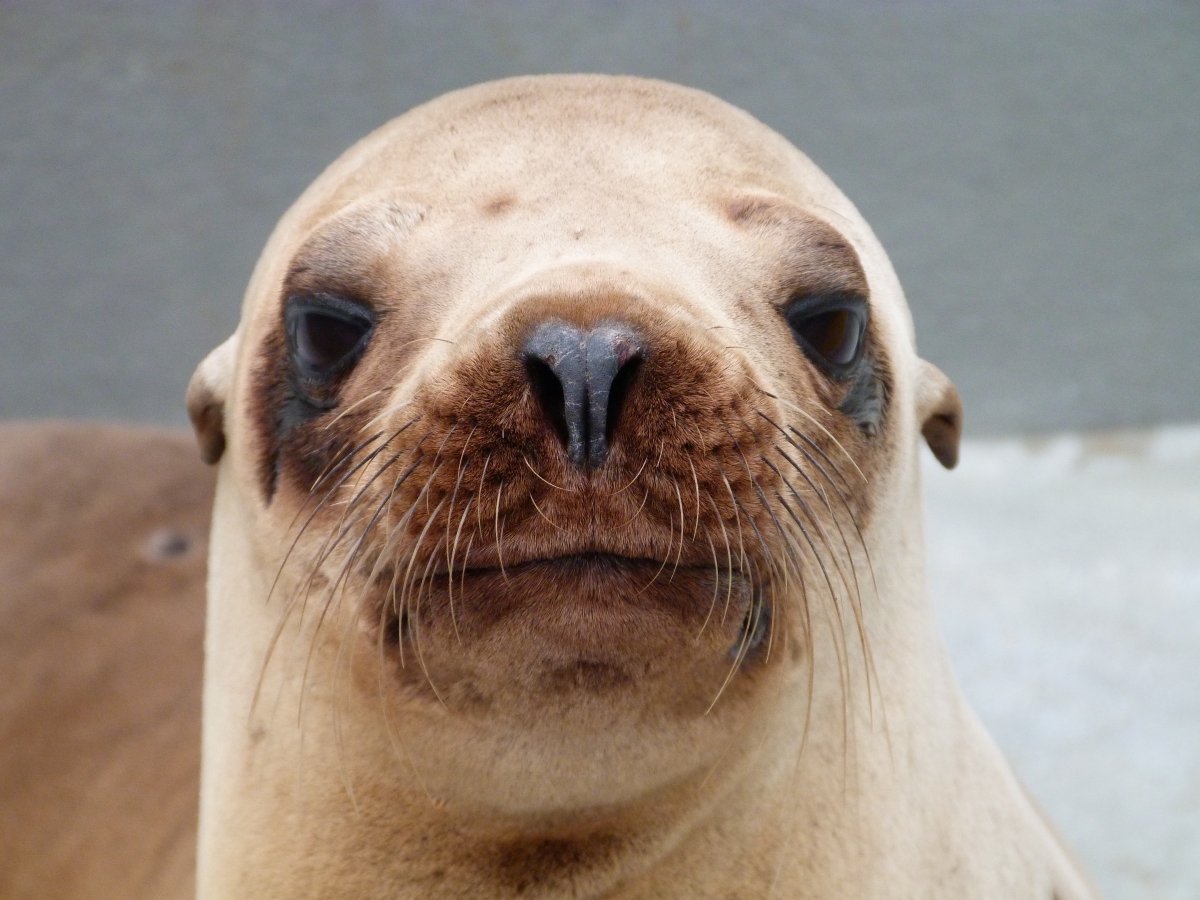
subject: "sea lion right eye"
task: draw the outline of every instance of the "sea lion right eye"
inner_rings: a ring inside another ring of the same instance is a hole
[[[375,326],[375,315],[365,306],[337,297],[322,295],[289,298],[285,312],[286,329],[290,354],[297,374],[305,381],[327,382],[348,370],[361,355]]]

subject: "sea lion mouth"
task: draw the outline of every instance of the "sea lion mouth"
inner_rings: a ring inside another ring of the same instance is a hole
[[[706,633],[725,635],[711,651],[721,654],[721,640],[730,658],[739,663],[755,660],[768,640],[772,621],[768,587],[737,567],[716,569],[710,561],[702,565],[686,559],[657,558],[591,550],[505,560],[502,564],[486,559],[450,568],[443,559],[425,581],[420,611],[427,617],[439,608],[452,615],[456,641],[479,635],[506,618],[524,619],[536,632],[544,629],[556,633],[556,641],[595,643],[611,650],[625,643],[638,643],[649,630],[670,642],[669,633],[688,644]],[[430,620],[422,628],[437,627]]]
[[[444,559],[430,572],[427,588],[460,598],[475,589],[484,590],[495,602],[499,595],[527,595],[531,585],[550,590],[564,602],[578,607],[619,605],[632,608],[669,608],[688,618],[711,619],[714,614],[724,618],[731,603],[738,607],[738,598],[763,596],[765,586],[736,566],[715,568],[711,561],[699,562],[686,558],[632,556],[599,550],[547,555],[526,555],[517,559],[491,560],[449,566]]]
[[[598,577],[648,572],[651,576],[659,572],[673,577],[681,571],[686,572],[713,571],[711,563],[705,566],[669,558],[637,557],[602,551],[579,551],[581,552],[539,556],[526,556],[520,559],[499,561],[493,564],[469,564],[454,568],[455,579],[467,578],[499,572],[510,575],[539,569],[560,574],[565,577]],[[449,566],[441,565],[434,571],[436,576],[449,577]],[[743,577],[741,571],[735,568],[732,575],[736,580]],[[723,572],[723,576],[728,577],[728,572]]]
[[[579,552],[528,558],[499,565],[470,565],[429,575],[399,603],[388,603],[382,625],[384,646],[393,647],[396,677],[419,697],[427,687],[452,708],[467,711],[496,707],[535,694],[557,704],[569,697],[655,696],[666,690],[673,705],[700,715],[716,701],[734,673],[757,668],[768,660],[776,616],[770,586],[746,573],[659,559],[600,552]]]

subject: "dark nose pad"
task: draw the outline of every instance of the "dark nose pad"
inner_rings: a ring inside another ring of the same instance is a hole
[[[605,322],[587,331],[560,321],[547,321],[534,329],[524,345],[524,359],[531,385],[549,422],[564,444],[569,459],[576,466],[599,467],[605,460],[619,420],[625,396],[633,382],[643,354],[642,340],[633,328],[621,323]]]

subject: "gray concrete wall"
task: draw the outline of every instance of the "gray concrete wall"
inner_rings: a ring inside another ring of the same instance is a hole
[[[82,415],[182,422],[182,392],[194,363],[233,328],[243,284],[273,222],[322,167],[358,137],[405,109],[449,89],[514,73],[591,70],[651,75],[702,87],[750,110],[804,148],[857,202],[889,248],[915,312],[922,349],[960,384],[974,434],[1200,420],[1200,5],[1193,2],[925,3],[503,3],[46,3],[0,6],[0,416]]]

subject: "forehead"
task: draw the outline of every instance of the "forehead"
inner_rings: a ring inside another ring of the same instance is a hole
[[[708,95],[676,86],[630,79],[567,77],[514,80],[486,85],[442,97],[399,118],[361,142],[323,176],[312,214],[327,217],[369,190],[387,187],[418,193],[439,206],[484,202],[498,211],[515,202],[531,204],[550,198],[553,208],[586,220],[613,204],[677,205],[745,190],[765,191],[800,202],[833,189],[815,167],[779,136],[748,115]]]
[[[617,249],[627,261],[650,247],[672,246],[677,255],[689,255],[684,248],[724,241],[729,227],[797,232],[796,216],[747,215],[749,197],[774,197],[776,207],[815,205],[838,212],[841,196],[822,174],[787,142],[748,115],[708,95],[677,86],[634,79],[574,76],[510,80],[446,95],[395,120],[352,148],[320,178],[299,205],[303,213],[293,219],[298,244],[317,232],[346,233],[336,244],[350,244],[348,233],[364,223],[357,209],[372,198],[405,207],[404,219],[418,212],[424,240],[414,234],[409,247],[430,241],[448,256],[456,246],[473,255],[492,237],[510,253],[529,243],[527,257],[558,255],[571,249],[594,253]],[[705,246],[702,256],[721,256]]]

